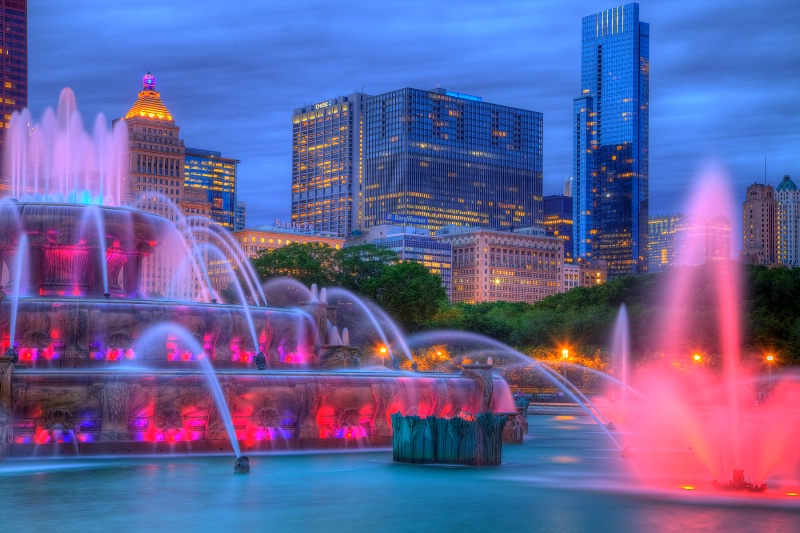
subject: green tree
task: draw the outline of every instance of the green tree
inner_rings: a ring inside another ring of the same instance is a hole
[[[251,261],[261,281],[276,277],[291,277],[309,287],[313,282],[322,287],[336,284],[339,268],[336,250],[329,246],[313,243],[292,243],[281,248],[266,250]]]
[[[367,280],[361,286],[362,293],[377,303],[407,331],[413,331],[430,321],[440,306],[448,300],[439,275],[430,273],[420,262],[404,261],[387,266],[379,277],[374,277]]]
[[[368,280],[380,277],[389,265],[398,261],[398,255],[392,250],[378,247],[371,244],[344,247],[337,252],[336,258],[338,265],[338,284],[349,290],[359,292],[362,285]]]

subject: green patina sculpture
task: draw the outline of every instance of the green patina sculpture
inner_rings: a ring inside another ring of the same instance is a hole
[[[398,462],[425,464],[429,463],[460,464],[475,466],[495,466],[501,463],[503,431],[508,416],[487,412],[476,415],[473,420],[458,417],[448,418],[406,416],[396,413],[391,415],[393,431],[393,461]]]

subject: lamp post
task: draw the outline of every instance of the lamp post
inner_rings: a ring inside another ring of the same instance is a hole
[[[566,381],[567,376],[566,371],[566,364],[569,357],[569,350],[565,348],[562,352],[563,374]]]
[[[698,365],[700,364],[701,360],[701,355],[697,353],[693,355],[693,359],[695,363],[695,391],[698,392],[699,388],[699,382]]]
[[[774,357],[772,354],[768,354],[766,358],[768,365],[768,388],[771,392],[772,384],[772,366],[774,361]]]
[[[381,354],[382,366],[383,367],[385,367],[385,354],[387,353],[387,349],[385,346],[381,346],[379,350],[380,354]]]

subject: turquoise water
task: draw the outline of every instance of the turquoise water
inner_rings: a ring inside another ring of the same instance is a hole
[[[765,498],[754,495],[730,499],[712,493],[700,494],[679,490],[637,491],[625,471],[624,461],[605,435],[584,416],[566,420],[544,415],[530,417],[531,433],[524,444],[504,446],[502,467],[482,468],[403,465],[391,463],[391,450],[345,453],[251,456],[252,473],[248,476],[233,475],[233,457],[179,457],[7,461],[0,464],[0,531],[171,531],[537,531],[560,532],[741,531],[800,532],[800,498]]]

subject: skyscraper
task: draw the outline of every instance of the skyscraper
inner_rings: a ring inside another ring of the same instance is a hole
[[[566,195],[552,195],[550,196],[545,196],[543,202],[543,209],[544,225],[547,236],[553,236],[564,240],[564,263],[573,263],[573,197]]]
[[[123,200],[124,204],[136,207],[141,210],[160,215],[174,221],[176,215],[171,212],[168,200],[175,204],[179,204],[183,194],[184,180],[184,144],[180,137],[180,128],[176,124],[170,112],[161,100],[160,94],[156,89],[156,77],[149,71],[142,79],[142,88],[135,103],[124,117],[129,134],[130,171],[126,185],[127,195]]]
[[[164,217],[174,222],[179,220],[185,196],[184,179],[184,143],[180,136],[180,130],[156,89],[156,77],[149,72],[142,77],[142,88],[136,101],[124,117],[128,133],[130,167],[123,186],[122,204]],[[181,262],[186,256],[180,253],[181,242],[162,243],[143,263],[141,289],[150,295],[173,298],[192,299],[196,294],[196,288],[190,271],[187,275]],[[208,208],[195,208],[187,214],[207,213]],[[194,204],[202,200],[196,195],[192,195]],[[202,254],[206,253],[205,247],[201,246]]]
[[[639,21],[639,6],[635,2],[584,17],[582,23],[581,95],[573,103],[573,173],[575,180],[574,207],[575,228],[574,232],[575,254],[580,261],[607,260],[609,277],[647,272],[649,96],[649,24]]]
[[[295,109],[292,119],[292,202],[291,221],[296,224],[312,224],[316,231],[330,232],[342,237],[350,237],[353,231],[361,226],[363,139],[363,111],[367,96],[359,92]]]
[[[777,226],[777,260],[782,264],[793,268],[800,267],[800,191],[788,174],[776,188],[776,198],[778,203]]]
[[[694,266],[715,261],[730,261],[731,229],[730,221],[722,215],[717,215],[709,219],[685,217],[676,226],[676,241],[675,264],[679,266]]]
[[[684,215],[679,213],[650,217],[648,224],[648,272],[660,272],[666,267],[675,266],[676,242],[676,232],[678,224],[683,220]]]
[[[245,229],[246,225],[246,202],[242,201],[237,201],[236,208],[235,227],[235,231],[240,231]]]
[[[542,223],[542,113],[483,102],[480,97],[457,93],[440,88],[429,91],[405,88],[369,98],[366,103],[364,174],[363,229],[382,223],[412,226],[434,231],[448,225],[459,225],[507,230]]]
[[[0,124],[0,178],[4,177],[4,136],[13,112],[23,110],[28,104],[27,7],[27,0],[0,0],[0,8],[2,12],[3,33],[0,37],[0,63],[3,83],[0,87],[0,108],[2,112],[2,120]],[[7,185],[3,180],[2,189],[6,189]]]
[[[766,265],[775,265],[777,258],[777,235],[776,228],[778,208],[778,203],[775,198],[775,189],[769,185],[756,183],[747,188],[745,200],[742,205],[743,239],[742,258],[750,263]]]
[[[222,157],[221,152],[186,147],[184,165],[184,181],[186,187],[203,190],[207,196],[207,200],[210,205],[210,218],[221,225],[229,231],[235,231],[235,226],[237,199],[237,167],[239,160]]]

